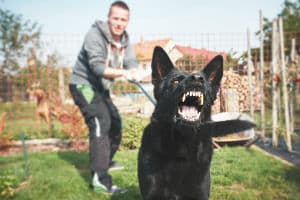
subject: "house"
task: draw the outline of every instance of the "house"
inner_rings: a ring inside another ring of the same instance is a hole
[[[172,39],[168,38],[157,40],[145,41],[142,37],[141,40],[134,45],[135,50],[137,59],[139,64],[139,69],[149,73],[150,75],[151,69],[151,64],[153,49],[157,46],[161,46],[168,54],[170,58],[173,63],[179,62],[181,58],[188,57],[194,60],[201,59],[200,65],[202,66],[215,56],[221,54],[226,62],[226,54],[223,52],[211,51],[203,48],[199,49],[187,46],[176,45]],[[144,82],[151,82],[151,76],[145,77]]]
[[[177,67],[182,67],[186,70],[198,70],[202,68],[203,66],[217,55],[222,55],[225,62],[226,60],[226,54],[223,52],[211,51],[203,48],[199,49],[188,46],[185,46],[175,45],[174,50],[178,56],[177,57],[176,63]]]
[[[158,40],[146,41],[142,38],[141,39],[139,42],[135,43],[134,47],[137,59],[139,64],[139,68],[145,70],[151,70],[151,63],[153,51],[156,45],[161,47],[169,54],[171,50],[175,47],[175,44],[173,40],[169,38],[162,39]]]

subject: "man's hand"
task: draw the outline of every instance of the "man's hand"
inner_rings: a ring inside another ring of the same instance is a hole
[[[142,71],[134,68],[135,69],[118,69],[106,67],[104,71],[104,77],[109,78],[120,78],[122,77],[128,80],[134,80],[139,82],[144,79],[143,78],[147,76],[147,74],[144,74],[146,73]]]

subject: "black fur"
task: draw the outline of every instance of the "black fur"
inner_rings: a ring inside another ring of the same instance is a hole
[[[152,64],[152,82],[154,86],[154,93],[157,103],[151,119],[151,123],[145,128],[138,157],[138,176],[140,189],[143,199],[148,200],[204,200],[209,198],[210,186],[210,164],[213,150],[212,141],[212,136],[219,136],[234,132],[251,128],[255,125],[249,121],[235,120],[231,120],[220,122],[211,122],[211,107],[216,97],[223,73],[223,60],[222,56],[216,56],[202,71],[191,74],[181,71],[175,68],[167,55],[162,48],[156,47],[154,50]],[[189,97],[183,97],[188,92],[193,92]],[[195,107],[201,113],[199,119]],[[203,94],[203,101],[201,98],[198,94]],[[189,109],[191,105],[194,109]],[[178,110],[180,106],[180,112]]]

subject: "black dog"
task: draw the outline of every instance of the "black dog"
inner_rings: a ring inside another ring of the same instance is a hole
[[[250,121],[238,119],[216,122],[211,121],[211,106],[216,98],[216,95],[219,88],[223,73],[223,60],[222,56],[217,56],[200,72],[191,74],[180,71],[175,68],[167,55],[161,47],[155,47],[152,62],[152,82],[154,86],[154,95],[157,101],[155,109],[151,118],[151,123],[145,128],[138,157],[138,175],[140,188],[143,199],[150,200],[185,200],[189,199],[204,200],[209,198],[210,186],[210,164],[213,150],[212,137],[219,136],[252,128],[255,125]]]

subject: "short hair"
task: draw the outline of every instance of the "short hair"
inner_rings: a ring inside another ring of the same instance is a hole
[[[122,8],[128,11],[129,13],[130,10],[127,4],[123,1],[116,1],[112,3],[110,7],[108,15],[110,15],[112,7],[114,7],[114,6]]]

